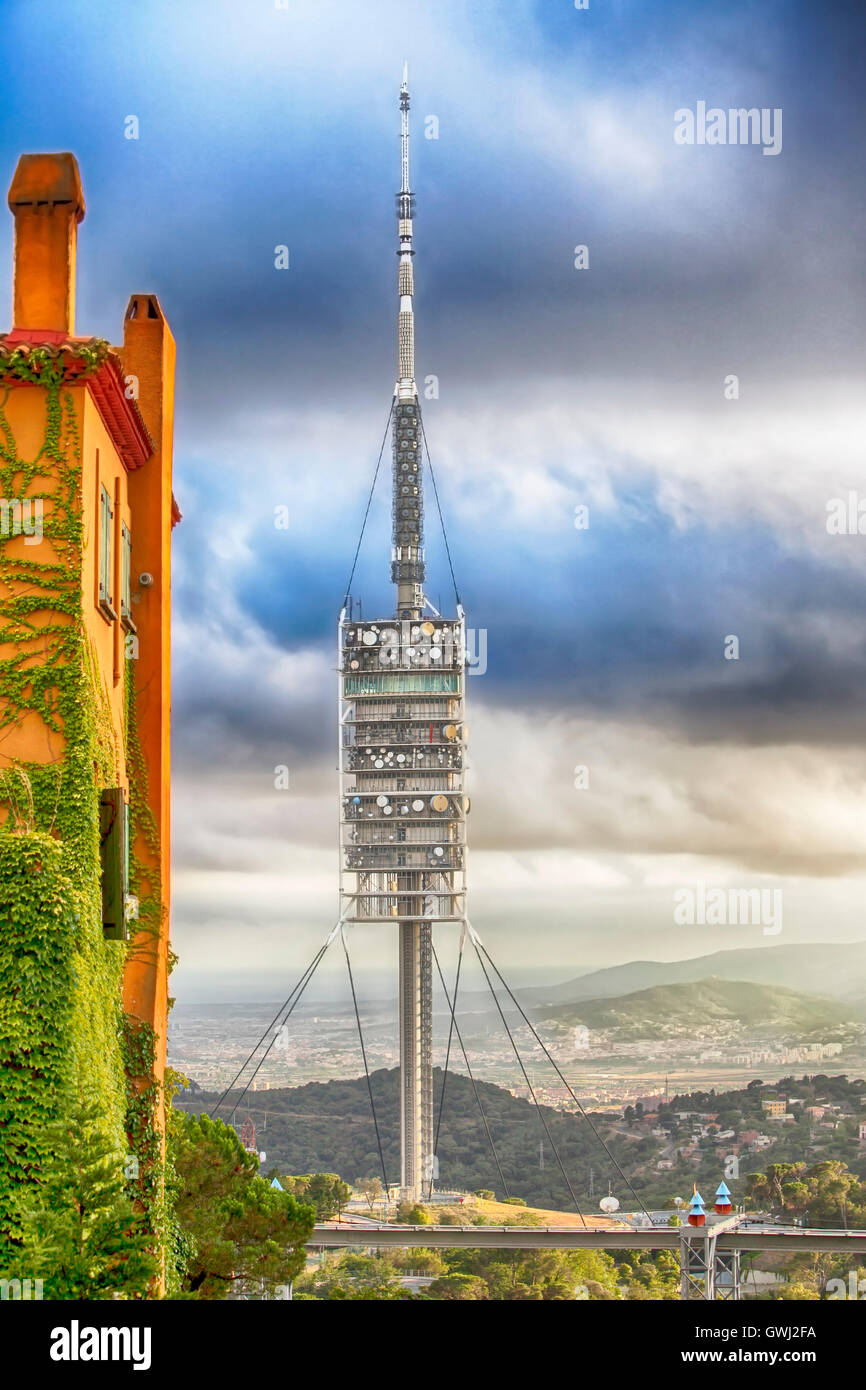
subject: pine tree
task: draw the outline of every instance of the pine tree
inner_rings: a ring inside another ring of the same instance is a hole
[[[271,1296],[277,1287],[291,1283],[303,1270],[306,1260],[305,1246],[316,1220],[315,1206],[301,1203],[291,1193],[273,1188],[258,1174],[258,1158],[244,1149],[235,1131],[220,1121],[173,1112],[170,1127],[173,1197],[177,1219],[187,1244],[185,1267],[180,1270],[182,1295],[205,1299],[225,1299],[229,1294],[254,1297]]]
[[[20,1207],[25,1237],[18,1254],[16,1276],[43,1279],[43,1298],[59,1300],[99,1300],[147,1298],[158,1270],[158,1262],[148,1243],[152,1241],[125,1191],[123,1168],[127,1157],[107,1135],[98,1108],[75,1102],[65,1123],[53,1125],[53,1158],[42,1173],[37,1189]]]

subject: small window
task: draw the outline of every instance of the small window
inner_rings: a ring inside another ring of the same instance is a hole
[[[129,847],[129,830],[128,805],[122,788],[106,788],[100,794],[100,851],[102,875],[102,922],[105,939],[128,939]]]
[[[126,524],[121,525],[121,575],[120,616],[125,628],[134,632],[135,626],[132,618],[131,599],[131,553],[132,547],[131,534]]]
[[[106,615],[112,618],[117,617],[113,605],[113,585],[112,581],[113,561],[113,508],[108,490],[102,485],[100,491],[99,558],[99,604]]]

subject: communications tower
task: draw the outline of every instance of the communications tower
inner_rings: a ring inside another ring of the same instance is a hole
[[[410,189],[408,76],[405,65],[401,90],[401,186],[397,198],[398,244],[398,370],[390,421],[392,448],[392,530],[391,579],[397,589],[394,614],[378,620],[355,620],[351,603],[341,611],[339,627],[339,737],[341,922],[386,923],[396,927],[399,969],[401,1140],[401,1195],[414,1201],[430,1193],[434,1179],[432,1067],[432,933],[434,922],[465,923],[467,799],[464,794],[465,696],[466,656],[464,614],[458,601],[454,618],[441,615],[424,595],[425,555],[423,543],[422,428],[414,361],[413,194]]]

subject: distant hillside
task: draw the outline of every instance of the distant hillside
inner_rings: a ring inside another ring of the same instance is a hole
[[[663,985],[611,998],[592,999],[578,1003],[534,1008],[535,1018],[565,1026],[584,1025],[597,1032],[614,1032],[618,1040],[625,1041],[649,1036],[660,1037],[711,1023],[734,1023],[754,1034],[790,1039],[829,1040],[841,1031],[863,1028],[860,1016],[854,1006],[813,994],[748,982],[709,978],[686,984]]]
[[[249,1093],[236,1113],[238,1125],[250,1113],[255,1121],[257,1148],[266,1152],[265,1173],[274,1167],[285,1173],[336,1172],[349,1182],[381,1174],[366,1082],[362,1079],[308,1084],[296,1088]],[[570,1198],[533,1105],[495,1085],[479,1081],[477,1087],[510,1192],[536,1206],[568,1209]],[[437,1151],[440,1167],[440,1186],[470,1191],[483,1186],[506,1195],[485,1135],[471,1084],[466,1076],[448,1072],[444,1113]],[[542,1106],[543,1114],[576,1192],[586,1190],[592,1164],[597,1178],[606,1157],[583,1119]],[[371,1080],[389,1182],[398,1181],[400,1161],[399,1116],[399,1072],[395,1069],[372,1072]],[[209,1111],[218,1097],[200,1092],[177,1097],[175,1107],[195,1112]],[[632,1147],[618,1135],[608,1141],[622,1160]],[[438,1114],[443,1072],[434,1069],[434,1114]],[[230,1104],[220,1114],[228,1121]]]
[[[238,1128],[249,1114],[255,1120],[257,1147],[267,1153],[262,1170],[294,1174],[321,1171],[337,1173],[349,1181],[381,1174],[365,1077],[248,1094],[234,1116]],[[570,1195],[533,1105],[492,1084],[478,1081],[478,1089],[511,1195],[523,1197],[531,1206],[573,1211]],[[505,1192],[484,1134],[470,1082],[463,1075],[448,1073],[444,1114],[437,1150],[440,1166],[439,1188],[492,1189],[500,1199]],[[596,1114],[593,1120],[642,1199],[653,1208],[669,1200],[672,1190],[688,1191],[693,1178],[707,1188],[720,1179],[719,1157],[713,1150],[701,1151],[694,1162],[680,1162],[674,1174],[656,1171],[655,1164],[670,1141],[653,1136],[646,1128]],[[762,1096],[793,1091],[806,1103],[839,1103],[854,1118],[866,1106],[866,1083],[837,1076],[780,1080],[772,1088],[755,1081],[729,1092],[710,1090],[671,1096],[672,1109],[727,1112],[732,1125],[763,1130]],[[597,1212],[599,1197],[610,1181],[626,1212],[637,1204],[582,1117],[540,1107],[583,1211]],[[389,1182],[399,1175],[399,1078],[396,1069],[375,1071],[371,1078]],[[866,1173],[866,1160],[858,1143],[856,1118],[850,1119],[846,1141],[822,1132],[819,1153],[844,1159],[855,1171]],[[806,1158],[810,1129],[801,1109],[798,1124],[779,1129],[773,1156],[784,1162]],[[195,1112],[209,1111],[218,1097],[200,1093],[178,1095],[174,1106]],[[753,1155],[744,1161],[739,1182],[732,1185],[739,1199],[744,1193],[746,1173],[760,1168],[767,1155]],[[442,1084],[442,1071],[433,1072],[436,1113]]]
[[[795,945],[726,950],[700,957],[674,962],[636,961],[592,972],[561,984],[522,989],[519,996],[524,1004],[570,1003],[593,998],[610,998],[657,986],[693,982],[710,978],[745,981],[796,990],[812,991],[838,998],[866,995],[866,945],[865,941],[851,944]]]

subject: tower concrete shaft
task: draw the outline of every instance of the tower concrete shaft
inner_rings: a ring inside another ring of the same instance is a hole
[[[401,1186],[406,1196],[416,1199],[430,1194],[433,1177],[432,1009],[432,929],[428,922],[406,921],[399,926],[400,1079],[401,1083]]]

